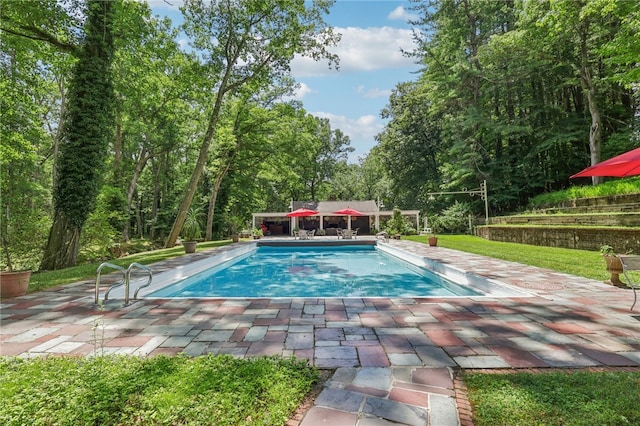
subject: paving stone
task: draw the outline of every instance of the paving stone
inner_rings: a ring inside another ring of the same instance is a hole
[[[357,359],[357,354],[356,349],[352,347],[341,346],[339,347],[324,347],[316,348],[315,354],[316,358],[322,358],[345,359]]]
[[[344,411],[357,413],[360,409],[365,398],[365,396],[361,393],[343,389],[331,388],[325,388],[316,399],[314,403],[317,406],[322,406],[336,409]]]
[[[417,355],[413,353],[409,354],[397,353],[387,353],[388,358],[393,366],[422,366],[423,364],[422,360]]]
[[[391,370],[387,368],[360,368],[352,382],[353,385],[363,387],[369,387],[386,390],[390,389],[391,385]]]
[[[442,349],[438,347],[434,346],[420,346],[415,348],[416,353],[422,362],[425,366],[434,367],[451,367],[456,366],[456,362]]]
[[[246,341],[259,341],[264,339],[268,330],[268,327],[264,326],[254,326],[249,329],[243,340]]]
[[[315,315],[320,315],[324,314],[325,310],[325,306],[322,304],[315,305],[309,304],[305,304],[303,310],[304,314]]]
[[[194,338],[194,341],[199,341],[220,342],[224,342],[229,340],[233,333],[233,331],[220,331],[222,330],[215,331],[203,331]]]
[[[459,419],[457,407],[454,398],[439,395],[429,394],[429,424],[441,426],[459,426]]]
[[[489,356],[484,355],[480,356],[460,357],[454,357],[455,362],[462,368],[506,368],[510,367],[508,363],[504,361],[501,357],[497,356]]]
[[[285,345],[286,349],[293,349],[291,350],[300,349],[310,349],[314,347],[313,333],[288,333],[286,338]]]
[[[385,399],[373,397],[367,397],[365,401],[363,412],[369,414],[394,422],[414,426],[423,426],[427,424],[427,413],[425,409],[420,408],[407,405]]]
[[[307,413],[300,424],[300,426],[338,425],[343,426],[355,426],[358,418],[355,413],[348,413],[338,410],[322,407],[312,407]]]

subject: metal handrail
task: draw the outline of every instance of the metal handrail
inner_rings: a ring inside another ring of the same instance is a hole
[[[105,293],[105,300],[107,300],[109,292],[114,288],[118,287],[124,284],[127,280],[127,273],[123,267],[113,264],[105,262],[98,267],[97,272],[95,292],[95,303],[98,304],[99,302],[99,292],[101,272],[104,267],[108,267],[122,272],[123,276],[122,280],[110,286]]]
[[[129,267],[126,272],[125,295],[125,304],[128,304],[129,300],[129,292],[130,276],[131,270],[135,267],[139,268],[148,273],[148,279],[146,283],[140,286],[135,290],[133,298],[135,300],[137,300],[137,296],[140,289],[147,287],[151,284],[153,275],[150,268],[141,264],[134,262]]]

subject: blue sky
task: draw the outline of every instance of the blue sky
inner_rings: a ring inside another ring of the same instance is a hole
[[[382,0],[337,0],[325,20],[342,35],[341,43],[331,50],[340,57],[340,70],[330,69],[326,63],[318,63],[305,58],[295,58],[292,64],[292,74],[301,87],[295,97],[302,102],[306,111],[316,116],[329,119],[333,129],[339,129],[350,138],[352,147],[356,150],[350,155],[350,162],[356,162],[375,145],[374,136],[383,129],[385,121],[380,118],[380,112],[387,103],[389,95],[397,83],[416,79],[415,72],[420,69],[411,58],[404,57],[400,50],[410,50],[414,48],[411,29],[407,22],[410,13],[408,1]],[[155,14],[168,15],[174,22],[181,19],[177,7],[181,2],[177,0],[169,0],[172,6],[161,0],[148,0]]]

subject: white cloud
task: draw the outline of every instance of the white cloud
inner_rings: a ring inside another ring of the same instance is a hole
[[[364,115],[354,119],[346,116],[323,112],[312,112],[311,114],[320,118],[329,118],[332,130],[339,129],[350,138],[351,145],[355,150],[350,157],[350,162],[356,162],[357,158],[367,154],[376,143],[375,136],[383,130],[384,124],[374,115]]]
[[[300,83],[295,93],[294,98],[298,100],[302,100],[306,95],[314,93],[318,93],[316,92],[318,91],[311,89],[311,87],[304,83]]]
[[[360,85],[356,88],[356,92],[364,98],[372,99],[377,98],[388,98],[391,94],[392,91],[388,89],[372,88],[367,88],[363,85]]]
[[[406,11],[403,6],[398,6],[392,12],[388,13],[390,14],[386,17],[391,20],[401,20],[406,22],[412,20],[416,20],[418,17],[418,15],[412,14]]]
[[[393,28],[385,26],[385,27],[360,28],[352,27],[334,29],[343,35],[338,46],[330,50],[340,57],[340,72],[355,72],[408,67],[414,65],[414,59],[405,57],[400,50],[411,51],[415,49],[415,44],[410,29]],[[321,76],[331,74],[335,75],[336,71],[329,68],[326,62],[318,62],[306,57],[296,56],[292,63],[292,73],[296,77]]]

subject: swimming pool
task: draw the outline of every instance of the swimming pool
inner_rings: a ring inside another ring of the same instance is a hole
[[[485,290],[448,279],[444,275],[402,259],[394,253],[379,248],[373,244],[368,245],[325,246],[266,246],[254,248],[207,269],[146,295],[152,298],[243,298],[342,297],[470,297],[487,295]]]

